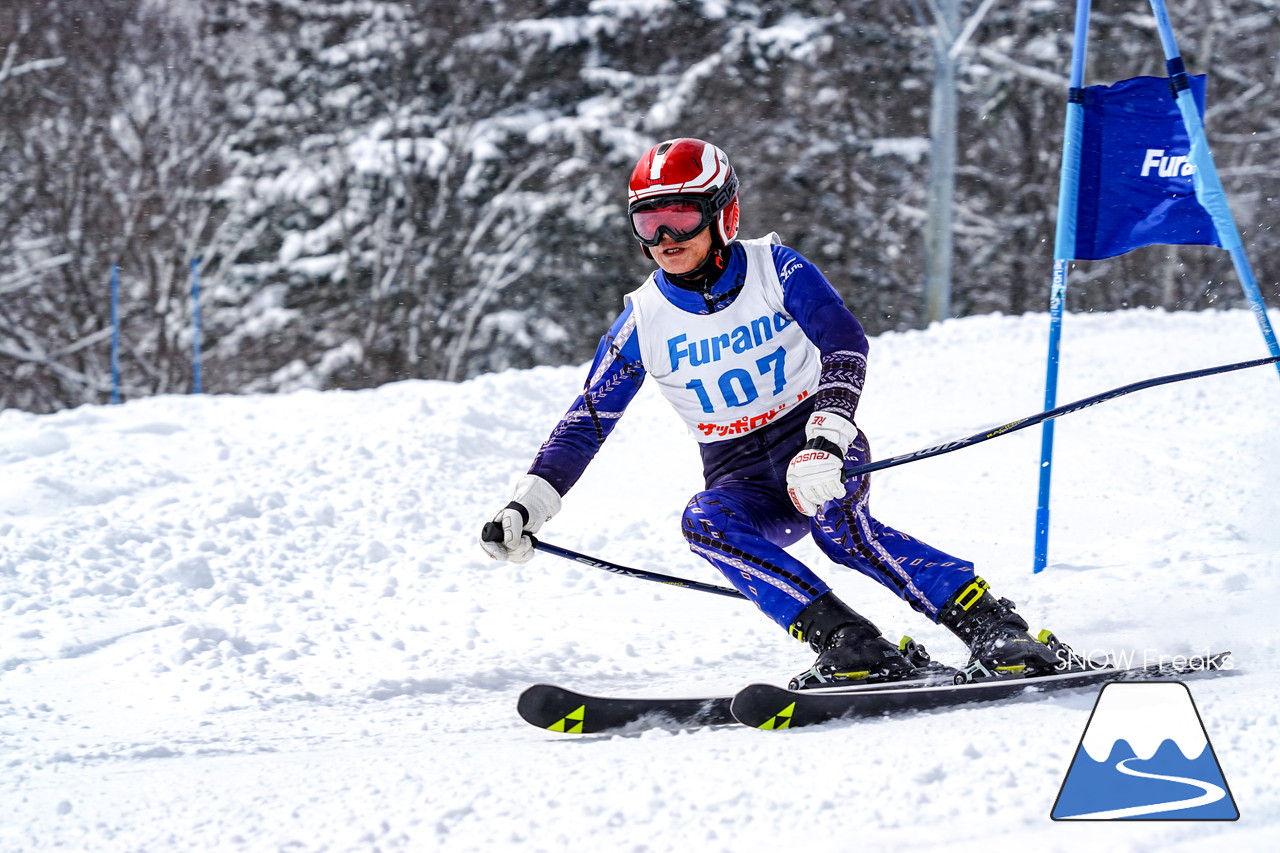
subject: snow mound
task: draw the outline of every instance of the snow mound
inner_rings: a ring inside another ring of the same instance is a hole
[[[552,680],[598,693],[723,694],[751,681],[781,682],[810,663],[811,654],[742,602],[616,576],[545,555],[518,567],[491,562],[474,541],[582,384],[583,367],[509,371],[458,384],[408,381],[369,391],[233,397],[162,397],[46,415],[0,412],[0,800],[0,850],[767,850],[802,842],[805,851],[1062,848],[1049,812],[1089,714],[1094,694],[836,725],[782,735],[731,728],[574,738],[533,730],[514,715],[516,697],[527,683]],[[1238,674],[1191,685],[1243,818],[1236,824],[1072,825],[1073,841],[1121,849],[1269,849],[1280,829],[1276,773],[1260,756],[1277,754],[1277,572],[1280,568],[1280,379],[1267,367],[1140,392],[1058,421],[1050,570],[1030,575],[1039,429],[874,475],[876,516],[976,563],[995,590],[1083,651],[1235,652]],[[859,419],[880,457],[909,452],[1008,422],[1042,408],[1046,317],[976,317],[876,339]],[[717,584],[724,580],[685,550],[677,519],[700,479],[696,448],[651,386],[641,396],[544,535],[562,547]],[[1155,376],[1264,355],[1249,312],[1175,313],[1143,310],[1066,318],[1060,403]],[[807,542],[794,549],[890,636],[909,632],[945,661],[964,657],[959,643],[866,579],[834,569]]]

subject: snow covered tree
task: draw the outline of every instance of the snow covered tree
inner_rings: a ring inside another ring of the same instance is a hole
[[[231,392],[370,386],[401,378],[462,379],[484,371],[589,359],[598,334],[651,267],[631,239],[625,218],[625,180],[635,158],[663,137],[699,135],[727,149],[742,179],[744,236],[774,230],[819,264],[873,334],[922,324],[933,50],[930,18],[922,4],[841,3],[834,0],[114,0],[15,0],[0,9],[0,403],[44,411],[106,399],[110,390],[108,280],[113,262],[121,268],[125,395],[188,390],[191,372],[190,262],[201,263],[206,391]],[[1072,10],[1044,0],[963,5],[985,11],[955,58],[958,118],[952,307],[955,314],[1044,310],[1047,303]],[[1209,138],[1265,293],[1278,296],[1275,123],[1280,97],[1271,44],[1280,25],[1274,4],[1260,0],[1175,1],[1170,10],[1192,72],[1209,72]],[[1195,308],[1239,305],[1240,289],[1222,252],[1152,246],[1075,272],[1070,310],[1104,310],[1136,305]],[[1136,0],[1097,0],[1093,13],[1091,82],[1164,71],[1152,17]]]
[[[59,4],[25,3],[5,8],[3,28],[9,35],[4,63],[12,68],[44,64],[46,68],[5,86],[0,171],[9,190],[2,217],[0,269],[0,335],[0,403],[38,410],[104,400],[111,389],[109,277],[113,263],[121,267],[121,343],[125,393],[131,396],[187,389],[190,373],[187,265],[211,234],[219,212],[209,193],[221,180],[220,158],[228,131],[220,121],[227,92],[210,71],[199,35],[177,6],[131,0],[82,0]]]

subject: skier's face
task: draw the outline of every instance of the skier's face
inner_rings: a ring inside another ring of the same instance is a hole
[[[709,226],[685,242],[675,242],[668,233],[664,232],[660,243],[651,250],[654,259],[663,271],[670,274],[687,274],[697,268],[709,255],[711,248],[711,236]]]

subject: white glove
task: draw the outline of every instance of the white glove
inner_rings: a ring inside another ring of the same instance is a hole
[[[812,415],[806,427],[807,444],[789,463],[787,473],[787,491],[792,502],[798,511],[808,516],[814,516],[825,502],[843,497],[846,490],[842,474],[844,453],[857,437],[857,427],[845,418],[834,413],[819,411]]]
[[[561,496],[550,483],[540,477],[531,474],[523,477],[517,484],[511,501],[494,516],[483,528],[480,543],[483,549],[494,559],[522,563],[531,559],[535,550],[529,534],[535,533],[561,509]]]

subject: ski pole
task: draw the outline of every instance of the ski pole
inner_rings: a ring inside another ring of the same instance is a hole
[[[944,444],[870,463],[847,470],[843,476],[848,479],[867,473],[943,454],[979,443],[1146,388],[1280,362],[1280,357],[1273,356],[1254,360],[1206,368],[1144,380],[1114,389],[1018,420],[993,429]],[[736,598],[746,598],[743,594],[733,589],[629,567],[585,555],[542,541],[530,535],[534,548],[576,562],[616,574]],[[503,538],[501,526],[494,522],[487,522],[482,531],[482,540],[499,543]]]
[[[596,568],[630,577],[736,598],[746,598],[743,594],[734,589],[625,566],[589,556],[542,541],[531,535],[529,535],[535,549]],[[481,538],[490,542],[499,542],[503,539],[501,526],[494,522],[487,522],[483,529]]]
[[[1004,425],[960,439],[925,449],[854,467],[845,471],[843,476],[846,480],[868,473],[951,452],[1032,426],[1139,390],[1177,382],[1280,362],[1280,356],[1271,356],[1265,358],[1211,367],[1139,381],[1023,418]]]

